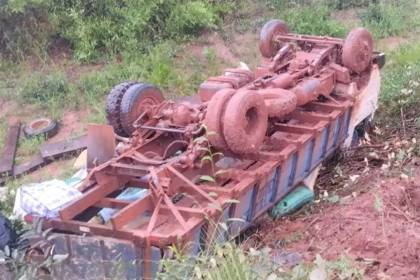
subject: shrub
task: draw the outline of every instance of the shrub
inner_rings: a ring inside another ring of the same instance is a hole
[[[418,9],[413,5],[417,5],[415,1],[405,0],[396,2],[390,1],[382,1],[370,4],[360,15],[363,25],[367,27],[374,35],[375,37],[380,38],[391,36],[398,35],[409,29],[419,25],[418,20],[418,16],[415,11]]]
[[[182,38],[198,34],[203,28],[213,28],[225,14],[235,7],[234,3],[241,0],[222,1],[218,0],[170,0],[160,1],[138,0],[106,0],[102,1],[80,0],[65,1],[61,0],[6,0],[5,4],[0,4],[0,50],[9,54],[15,58],[19,55],[24,55],[36,47],[46,52],[57,38],[63,38],[74,51],[75,57],[82,61],[91,61],[113,56],[126,52],[134,53],[143,52],[161,39],[173,39]]]
[[[62,73],[43,75],[40,73],[35,73],[31,78],[26,81],[22,88],[20,92],[20,96],[26,101],[30,102],[47,103],[53,100],[62,100],[67,99],[70,92],[70,86],[68,81],[64,74]]]
[[[0,1],[0,54],[3,56],[22,59],[29,54],[38,54],[45,53],[51,36],[54,31],[52,26],[48,23],[47,0],[41,0],[33,1],[29,0],[11,1],[6,0],[4,1]]]
[[[171,37],[197,35],[201,31],[206,28],[211,28],[215,26],[216,16],[210,8],[204,2],[199,1],[195,1],[178,5],[177,5],[171,13],[170,17],[168,20],[168,26]]]
[[[397,125],[401,125],[400,115],[404,114],[406,118],[411,118],[417,121],[419,120],[418,115],[420,103],[420,44],[416,43],[412,43],[401,47],[389,55],[392,59],[382,72],[381,97],[380,95],[382,108],[380,111],[380,121],[387,125],[391,123]]]

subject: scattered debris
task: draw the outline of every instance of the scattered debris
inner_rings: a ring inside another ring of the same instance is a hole
[[[86,176],[87,174],[85,170],[81,170],[74,175],[73,177],[66,181],[62,181],[56,179],[35,184],[22,185],[16,192],[15,203],[13,211],[16,216],[23,217],[27,215],[31,215],[39,217],[44,217],[51,218],[58,217],[58,211],[64,206],[75,199],[81,196],[81,192],[77,190],[77,187]]]
[[[0,212],[0,250],[5,250],[3,249],[7,246],[11,247],[17,240],[17,235],[15,231],[14,231],[10,221]]]
[[[273,207],[270,213],[273,218],[279,218],[295,212],[301,208],[304,205],[314,200],[314,192],[305,186],[300,186],[296,188]]]

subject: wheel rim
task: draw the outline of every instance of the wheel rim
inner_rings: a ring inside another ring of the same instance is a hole
[[[289,29],[286,23],[280,20],[270,20],[265,24],[261,30],[260,35],[259,48],[261,53],[263,57],[269,58],[273,57],[276,53],[278,49],[278,45],[273,39],[276,35],[285,34],[289,33]]]

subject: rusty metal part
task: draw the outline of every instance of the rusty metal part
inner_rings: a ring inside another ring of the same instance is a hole
[[[288,114],[295,110],[297,105],[297,98],[295,94],[291,91],[286,90],[277,88],[268,88],[266,89],[259,90],[259,94],[263,96],[268,113],[268,117],[283,117]]]
[[[346,38],[343,45],[342,56],[343,65],[348,68],[353,72],[360,73],[366,70],[371,63],[373,55],[373,39],[370,32],[363,28],[354,28],[349,34]]]
[[[122,97],[120,115],[121,125],[127,135],[131,135],[135,130],[133,124],[139,117],[143,113],[147,111],[151,106],[160,104],[164,99],[162,94],[160,90],[156,87],[150,84],[142,83],[137,83],[130,86]],[[150,118],[146,112],[145,119]]]
[[[108,161],[114,157],[116,145],[116,141],[114,132],[113,127],[109,125],[89,124],[87,130],[87,166],[89,169],[104,163]]]
[[[125,93],[129,87],[135,84],[135,82],[123,82],[114,87],[110,92],[107,97],[106,102],[106,116],[108,123],[113,127],[116,134],[123,136],[128,136],[124,131],[122,126],[120,117],[121,105],[122,98]]]
[[[286,23],[280,20],[270,20],[263,26],[260,33],[260,37],[259,46],[260,52],[264,57],[269,58],[274,56],[279,48],[277,43],[275,42],[274,37],[281,34],[286,34],[290,31]]]
[[[263,98],[255,91],[244,90],[234,94],[227,104],[223,118],[223,136],[231,151],[240,154],[252,154],[258,151],[264,139],[267,128],[268,113]]]
[[[235,92],[235,90],[231,89],[223,89],[225,90],[218,91],[211,99],[207,107],[208,109],[204,120],[204,124],[207,129],[208,139],[213,147],[220,149],[227,149],[228,147],[224,138],[223,133],[223,117],[225,112],[225,108],[228,102]]]
[[[358,97],[364,92],[366,85],[370,88],[379,88],[359,81],[379,78],[376,64],[359,73],[343,65],[341,58],[344,40],[326,37],[285,34],[270,35],[266,26],[263,38],[272,37],[267,49],[271,50],[273,40],[275,52],[250,76],[245,72],[227,70],[223,75],[208,79],[199,90],[199,95],[208,94],[204,99],[193,98],[195,102],[174,102],[166,101],[151,106],[142,115],[138,115],[133,135],[114,158],[92,169],[80,189],[83,193],[82,197],[72,202],[60,211],[60,218],[47,220],[45,225],[59,231],[70,232],[96,239],[112,238],[129,241],[138,253],[137,271],[142,271],[137,278],[152,279],[158,269],[153,264],[158,263],[168,246],[175,245],[186,248],[186,254],[196,254],[211,242],[205,237],[216,232],[215,224],[227,223],[227,233],[219,237],[222,241],[227,235],[236,236],[250,226],[254,221],[312,173],[320,164],[340,147],[355,124],[351,116],[364,101]],[[148,188],[147,197],[130,202],[118,199],[117,195],[128,187]],[[102,208],[113,208],[117,210],[107,224],[92,223],[92,218]],[[278,52],[287,42],[292,42],[294,48]],[[205,174],[215,182],[208,182],[202,179]],[[277,55],[277,66],[273,67],[273,56]],[[238,202],[232,205],[232,199]]]
[[[20,133],[20,129],[21,125],[19,122],[13,124],[9,127],[6,135],[5,144],[2,153],[0,161],[0,176],[7,176],[12,174],[13,169],[14,165],[14,161],[16,153],[17,145]]]
[[[344,40],[340,38],[336,38],[325,36],[318,36],[308,35],[294,34],[291,33],[287,34],[276,34],[273,38],[274,41],[283,42],[281,43],[288,42],[298,42],[314,44],[327,45],[331,45],[331,44],[335,45],[340,46],[343,44]]]
[[[215,77],[208,78],[205,82],[201,84],[199,88],[198,93],[202,102],[210,101],[214,94],[223,89],[237,89],[243,86],[253,80],[255,76],[251,71],[245,69],[237,68],[230,68],[226,69],[224,75]]]

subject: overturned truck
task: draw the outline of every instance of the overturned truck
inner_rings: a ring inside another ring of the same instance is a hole
[[[254,72],[244,66],[226,70],[222,75],[210,78],[200,85],[197,95],[174,101],[165,100],[159,89],[151,84],[125,82],[112,89],[107,100],[107,117],[120,142],[115,148],[115,135],[102,126],[92,126],[89,132],[89,152],[94,151],[95,158],[90,160],[92,169],[81,187],[83,195],[61,210],[59,218],[47,220],[44,225],[59,233],[55,246],[56,253],[71,253],[59,273],[64,277],[77,279],[112,276],[120,265],[112,260],[117,258],[126,264],[121,278],[134,279],[151,279],[156,276],[161,258],[165,257],[169,246],[174,244],[183,248],[187,254],[197,254],[212,243],[220,222],[227,225],[224,231],[217,234],[217,242],[238,235],[287,194],[313,174],[326,158],[340,148],[351,144],[359,126],[372,117],[377,105],[380,82],[379,70],[384,63],[384,55],[373,50],[373,41],[370,33],[364,28],[353,29],[345,39],[304,35],[289,33],[288,26],[280,20],[270,20],[261,29],[259,48],[262,55],[262,64]],[[128,187],[148,189],[146,196],[132,201],[119,199],[118,195]],[[116,210],[108,222],[102,224],[93,219],[102,208],[111,208]]]

